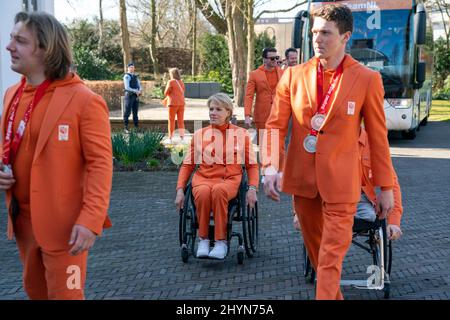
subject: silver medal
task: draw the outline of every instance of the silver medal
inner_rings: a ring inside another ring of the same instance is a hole
[[[303,145],[305,149],[308,153],[315,153],[316,151],[317,137],[312,135],[308,135],[304,140]]]
[[[314,130],[319,131],[326,118],[324,114],[315,114],[311,120],[311,125]]]

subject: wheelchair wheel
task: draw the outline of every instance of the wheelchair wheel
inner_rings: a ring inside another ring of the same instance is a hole
[[[181,249],[181,253],[182,261],[186,263],[189,257],[189,250],[192,255],[194,253],[194,249],[196,234],[196,220],[195,211],[191,201],[192,193],[191,187],[189,184],[185,193],[185,197],[184,208],[180,210],[179,225],[179,240]]]
[[[306,247],[303,243],[303,261],[304,273],[304,277],[307,278],[310,273],[311,275],[309,281],[310,284],[314,283],[316,276],[316,274],[314,269],[312,266],[311,262],[307,253]]]
[[[383,291],[384,291],[384,299],[389,299],[390,297],[390,283],[385,283]]]
[[[189,255],[189,251],[187,247],[182,247],[181,249],[181,253],[182,261],[185,263],[189,262],[188,261]]]
[[[387,259],[387,263],[386,267],[387,273],[390,277],[392,265],[392,242],[390,239],[388,243],[388,247],[387,254],[388,254]]]
[[[255,203],[255,207],[254,209],[250,209],[249,205],[247,208],[248,215],[248,225],[249,233],[250,245],[253,252],[254,254],[257,250],[258,244],[258,208],[257,203]]]
[[[390,268],[388,264],[389,260],[390,253],[388,250],[387,234],[386,225],[386,220],[383,220],[379,229],[375,231],[373,235],[371,240],[372,254],[373,264],[379,268],[380,272],[382,272],[383,282],[384,286],[383,288],[384,296],[387,300],[390,296],[390,285],[389,278]]]
[[[258,245],[258,215],[257,202],[254,209],[250,209],[250,207],[246,205],[246,209],[242,217],[242,227],[244,242],[245,250],[248,257],[253,257],[254,253],[256,253]]]
[[[240,265],[242,265],[244,260],[244,252],[239,251],[237,254],[237,258],[239,266]]]
[[[303,249],[303,273],[305,278],[308,277],[309,274],[311,270],[311,264],[306,250],[306,246],[304,244],[302,245]]]
[[[310,281],[308,281],[312,284],[315,283],[316,277],[316,273],[314,269],[315,268],[311,268],[311,274]]]

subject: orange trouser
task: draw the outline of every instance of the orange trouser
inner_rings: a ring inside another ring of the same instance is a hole
[[[180,106],[170,105],[168,109],[169,109],[169,116],[168,127],[169,137],[172,139],[175,128],[175,117],[177,117],[177,121],[179,132],[181,137],[184,137],[184,128],[185,130],[184,121],[184,113],[185,107],[184,105]]]
[[[343,260],[351,244],[354,215],[356,211],[356,203],[333,204],[324,202],[319,194],[316,198],[312,199],[296,196],[294,197],[295,209],[300,222],[305,245],[310,259],[317,273],[316,299],[324,300],[344,299],[340,290],[340,283]]]
[[[15,225],[16,240],[20,256],[23,266],[23,281],[24,289],[31,300],[84,300],[84,286],[86,277],[87,261],[88,253],[84,252],[77,256],[72,256],[68,253],[70,246],[68,245],[60,251],[48,251],[39,246],[34,237],[29,215],[21,212],[17,218]]]
[[[240,178],[236,185],[236,179],[228,180],[224,180],[220,179],[220,182],[208,181],[194,187],[193,188],[193,192],[199,225],[199,238],[208,239],[210,216],[212,210],[214,217],[215,232],[214,239],[217,240],[226,240],[227,238],[228,202],[237,196],[240,180]]]

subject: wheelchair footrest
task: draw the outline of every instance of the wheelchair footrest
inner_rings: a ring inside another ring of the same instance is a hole
[[[377,286],[373,285],[369,285],[367,280],[341,280],[340,283],[341,286],[351,286],[358,289],[380,290],[382,290],[384,287],[384,282]]]

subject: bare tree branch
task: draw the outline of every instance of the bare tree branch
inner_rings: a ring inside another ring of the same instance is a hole
[[[290,8],[285,9],[273,10],[264,10],[258,14],[255,18],[255,21],[259,19],[263,14],[267,14],[278,13],[288,12],[308,2],[305,0],[303,1],[298,3],[294,5]]]

